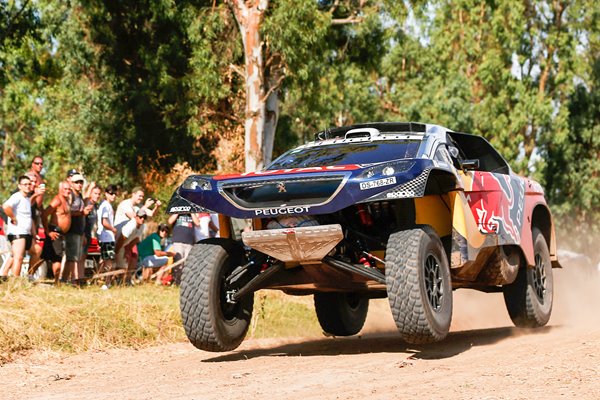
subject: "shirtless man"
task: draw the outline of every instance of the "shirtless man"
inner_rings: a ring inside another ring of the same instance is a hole
[[[59,183],[59,192],[52,200],[43,213],[42,220],[46,233],[46,237],[42,254],[42,258],[51,262],[55,280],[55,282],[59,282],[62,258],[64,251],[64,234],[69,231],[71,224],[71,216],[69,203],[70,189],[70,184],[66,181]]]

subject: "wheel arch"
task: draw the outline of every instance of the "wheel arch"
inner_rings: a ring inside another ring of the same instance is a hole
[[[456,175],[447,170],[434,168],[429,173],[425,188],[424,195],[432,195],[445,194],[460,187],[460,183]]]
[[[560,268],[561,266],[558,261],[557,257],[556,238],[552,217],[549,209],[546,204],[540,203],[535,205],[531,214],[531,229],[536,228],[540,230],[548,246],[553,268]],[[531,249],[524,247],[524,252],[527,259],[527,263],[534,266],[533,247]]]

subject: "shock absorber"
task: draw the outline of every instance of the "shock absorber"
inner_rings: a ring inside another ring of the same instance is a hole
[[[357,213],[360,219],[361,224],[366,227],[371,227],[373,224],[373,220],[370,213],[369,212],[363,204],[359,204],[355,206],[357,207]]]

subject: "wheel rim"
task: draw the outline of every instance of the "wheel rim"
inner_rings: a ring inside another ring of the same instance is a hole
[[[532,281],[534,291],[539,300],[543,302],[546,291],[546,274],[545,269],[544,262],[540,254],[535,254],[535,266],[532,272]]]
[[[435,256],[431,255],[426,258],[424,271],[425,279],[425,288],[428,301],[434,311],[439,311],[442,307],[442,302],[444,294],[443,286],[443,282],[440,263]]]

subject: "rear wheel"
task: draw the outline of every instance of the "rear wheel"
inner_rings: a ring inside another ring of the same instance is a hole
[[[396,325],[403,339],[409,343],[418,344],[429,343],[441,340],[448,334],[452,316],[452,291],[450,273],[447,258],[442,243],[434,230],[427,226],[393,233],[389,238],[386,251],[386,283],[389,302]]]
[[[253,293],[246,296],[234,303],[227,301],[227,289],[225,279],[237,265],[236,261],[240,259],[239,255],[231,254],[221,245],[198,243],[192,248],[185,263],[182,276],[180,298],[180,306],[184,328],[188,338],[193,345],[200,349],[210,351],[227,351],[237,348],[243,340],[247,332],[252,315],[254,298]]]
[[[354,293],[315,293],[314,298],[315,308],[318,320],[323,330],[327,333],[337,336],[350,336],[358,333],[362,328],[366,319],[369,303],[369,299]]]
[[[532,328],[544,326],[549,320],[552,311],[553,295],[553,280],[552,269],[548,247],[545,238],[539,229],[533,228],[532,233],[535,265],[531,268],[525,267],[520,268],[516,279],[512,284],[503,286],[504,299],[509,315],[515,326],[520,327]]]

